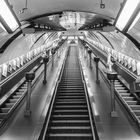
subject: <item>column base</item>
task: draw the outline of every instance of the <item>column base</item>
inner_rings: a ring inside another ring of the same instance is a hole
[[[43,81],[44,86],[47,82],[46,80],[43,80]]]
[[[31,115],[31,110],[25,110],[24,115],[26,117],[30,117]]]
[[[96,83],[99,84],[100,84],[100,80],[96,80]]]
[[[110,113],[111,117],[117,118],[118,116],[117,112],[115,111],[113,111]]]

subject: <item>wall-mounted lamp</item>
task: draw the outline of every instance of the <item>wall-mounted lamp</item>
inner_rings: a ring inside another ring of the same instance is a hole
[[[105,7],[105,5],[102,0],[101,0],[100,7],[102,9],[106,8]]]
[[[134,0],[136,1],[132,0],[126,0],[123,4],[116,19],[114,24],[115,24],[116,27],[120,30],[124,32],[127,32],[129,28],[137,16],[139,11],[140,1],[140,0]]]
[[[13,33],[19,26],[20,28],[20,23],[12,8],[8,2],[7,0],[0,0],[0,21],[3,27],[8,33]]]

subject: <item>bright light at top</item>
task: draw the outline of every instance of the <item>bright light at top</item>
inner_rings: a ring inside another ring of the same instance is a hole
[[[116,27],[120,30],[122,31],[124,29],[130,18],[133,14],[136,8],[139,4],[140,0],[127,0],[124,6],[118,19],[116,23]]]
[[[9,8],[4,0],[0,0],[0,14],[3,19],[3,21],[4,19],[6,23],[13,32],[18,26],[19,26],[15,18],[11,12]]]
[[[85,19],[80,16],[80,13],[76,12],[72,12],[67,11],[63,12],[63,16],[61,17],[60,22],[61,26],[62,26],[68,30],[69,29],[78,29],[85,23]]]

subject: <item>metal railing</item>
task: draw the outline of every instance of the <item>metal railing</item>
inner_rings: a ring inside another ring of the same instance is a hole
[[[43,127],[41,131],[41,133],[38,140],[45,140],[45,137],[47,132],[50,119],[53,106],[55,99],[56,93],[57,95],[57,90],[59,83],[60,83],[64,68],[67,56],[68,50],[70,48],[67,48],[64,60],[63,61],[63,62],[60,72],[59,76],[56,83],[52,98],[51,99],[48,111],[47,112],[46,119]]]
[[[104,56],[105,54],[107,58],[110,53],[111,55],[114,59],[116,61],[121,65],[131,72],[135,74],[135,75],[139,75],[140,73],[139,69],[137,68],[140,66],[138,66],[140,63],[140,61],[137,60],[133,58],[122,53],[118,52],[117,51],[113,49],[103,45],[100,43],[95,41],[88,38],[87,40],[84,40],[94,47],[98,48],[103,54],[104,52]]]
[[[94,120],[94,116],[92,110],[90,99],[89,97],[87,85],[84,75],[81,64],[79,61],[81,75],[82,77],[82,81],[84,86],[85,92],[87,103],[89,114],[89,116],[91,124],[93,139],[94,140],[99,140],[99,138],[96,127]],[[80,59],[79,60],[80,62]]]

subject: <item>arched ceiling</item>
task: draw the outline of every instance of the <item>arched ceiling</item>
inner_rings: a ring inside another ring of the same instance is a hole
[[[9,0],[9,2],[12,6],[13,4],[13,8],[15,11],[20,20],[23,20],[38,16],[39,15],[40,15],[48,13],[53,13],[59,11],[84,11],[93,13],[97,13],[103,15],[113,18],[115,18],[116,17],[118,12],[120,8],[120,4],[124,1],[122,0],[103,0],[101,1],[105,4],[105,8],[103,9],[100,8],[100,6],[101,0],[14,0]],[[26,1],[27,1],[27,10],[23,11],[25,12],[21,14],[19,14],[19,11],[26,7]]]
[[[12,6],[17,16],[20,21],[28,20],[30,22],[36,23],[44,25],[50,25],[57,28],[57,27],[61,27],[68,28],[71,26],[69,22],[70,21],[66,21],[66,17],[70,18],[73,16],[75,19],[74,23],[75,22],[82,22],[77,24],[75,24],[78,28],[89,25],[93,24],[92,25],[105,22],[112,22],[112,19],[115,19],[118,13],[120,8],[123,1],[124,0],[9,0],[9,2]],[[73,14],[68,14],[70,13],[64,14],[66,13],[62,11],[72,11],[75,13]],[[101,1],[104,5],[105,3],[105,8],[100,8]],[[56,15],[52,17],[48,17],[48,15],[54,15],[52,14]],[[64,22],[66,22],[66,25],[64,25]],[[80,16],[80,20],[78,19]]]

